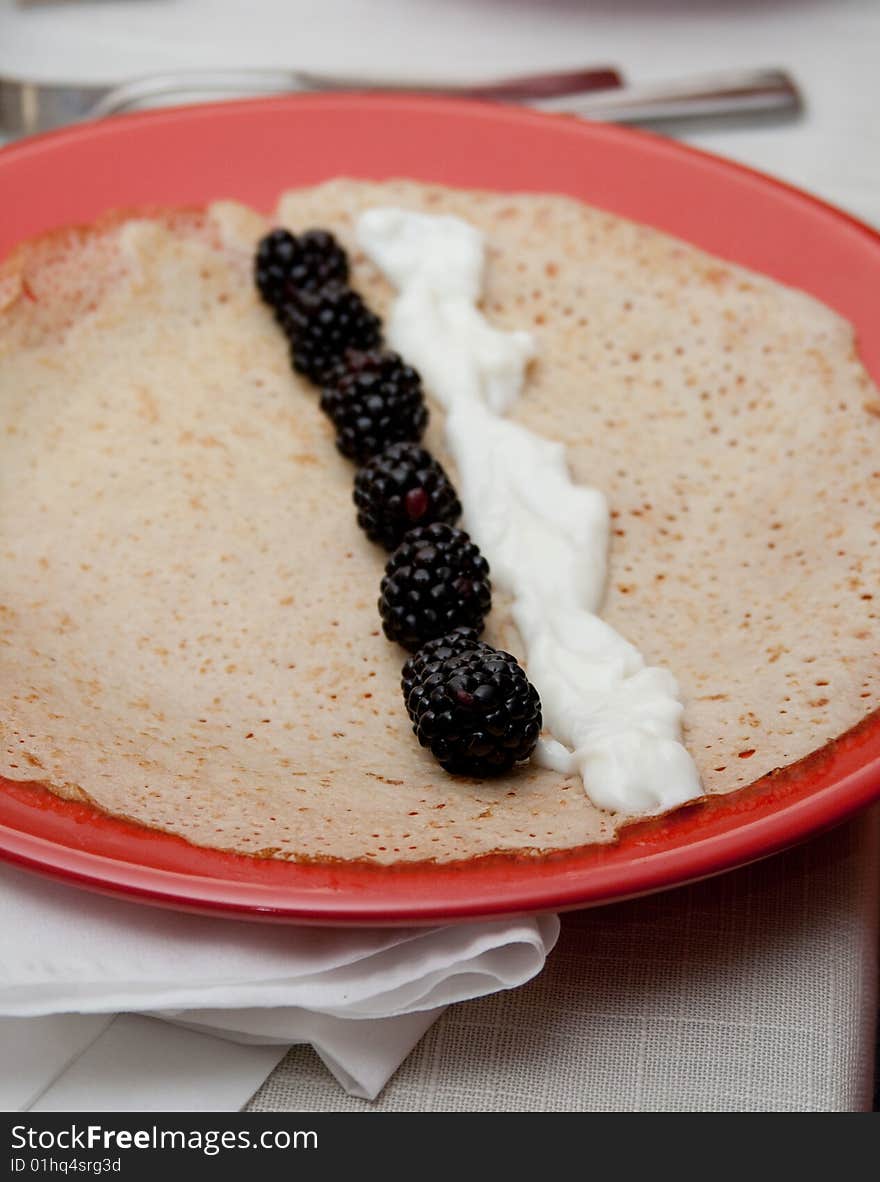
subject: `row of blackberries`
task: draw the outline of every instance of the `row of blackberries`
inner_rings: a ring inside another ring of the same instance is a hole
[[[415,653],[404,665],[402,681],[406,707],[418,738],[448,771],[479,776],[504,771],[531,755],[541,728],[540,699],[515,658],[478,640],[492,602],[488,563],[467,534],[454,526],[461,513],[460,501],[443,467],[419,443],[429,418],[418,373],[395,354],[382,349],[381,321],[348,285],[349,267],[345,252],[327,230],[309,230],[298,237],[279,227],[260,241],[255,262],[255,283],[289,340],[293,368],[322,387],[321,407],[334,423],[339,452],[360,464],[353,489],[359,524],[371,539],[392,550],[381,585],[379,608],[385,635]]]

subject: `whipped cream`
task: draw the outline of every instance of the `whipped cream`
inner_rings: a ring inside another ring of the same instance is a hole
[[[430,391],[446,410],[446,438],[457,467],[465,525],[489,562],[493,580],[513,597],[513,618],[525,646],[527,673],[540,694],[546,730],[533,759],[564,774],[580,774],[590,799],[601,808],[630,815],[658,813],[702,795],[697,769],[681,741],[682,706],[675,678],[665,669],[647,666],[638,650],[598,617],[605,587],[610,530],[607,501],[601,492],[572,482],[562,444],[547,440],[502,416],[519,398],[535,345],[531,334],[493,329],[477,308],[483,283],[484,241],[477,228],[451,216],[432,216],[394,208],[373,208],[359,217],[356,231],[361,247],[399,291],[387,324],[388,340],[420,371]]]

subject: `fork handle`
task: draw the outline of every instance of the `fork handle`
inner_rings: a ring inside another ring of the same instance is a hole
[[[600,121],[628,123],[651,123],[682,119],[695,119],[725,115],[772,113],[780,115],[797,113],[803,104],[797,86],[789,74],[779,69],[744,69],[703,75],[666,83],[651,83],[625,86],[617,91],[559,100],[551,97],[536,104],[543,109],[572,113]]]

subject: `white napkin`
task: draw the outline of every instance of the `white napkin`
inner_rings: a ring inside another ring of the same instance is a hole
[[[0,1108],[54,1110],[229,1110],[241,1107],[292,1044],[310,1042],[342,1086],[355,1095],[373,1098],[446,1005],[520,985],[539,972],[559,933],[556,916],[471,923],[431,929],[327,929],[251,923],[171,912],[94,895],[7,867],[0,867],[0,1090]]]

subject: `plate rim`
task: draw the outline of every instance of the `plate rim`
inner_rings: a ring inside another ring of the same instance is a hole
[[[175,909],[205,911],[242,918],[335,924],[448,922],[594,906],[683,885],[763,858],[840,822],[880,796],[880,712],[802,762],[828,757],[833,765],[842,743],[846,768],[832,783],[819,786],[720,832],[652,852],[650,839],[644,852],[609,868],[584,870],[584,859],[600,847],[586,847],[552,858],[501,858],[501,870],[484,858],[425,871],[432,881],[451,881],[445,896],[410,898],[378,895],[363,884],[410,874],[407,868],[338,863],[318,871],[302,864],[280,863],[290,873],[291,885],[264,888],[235,878],[170,871],[50,840],[12,825],[3,806],[9,785],[21,790],[22,782],[0,781],[0,860],[89,889]],[[785,195],[793,204],[818,211],[831,224],[857,231],[867,249],[880,253],[880,233],[859,218],[796,186],[729,159],[651,133],[492,104],[412,96],[309,94],[164,108],[54,131],[0,148],[0,173],[12,162],[95,139],[114,138],[139,124],[158,127],[221,117],[232,111],[290,112],[370,108],[446,115],[572,131],[582,137],[632,145],[676,162],[692,160],[728,177],[746,178],[759,189]],[[128,826],[150,840],[183,843],[199,863],[206,851],[158,831]],[[709,801],[729,801],[734,810],[742,795],[765,791],[765,781]],[[857,766],[846,765],[849,739],[858,732],[863,749]],[[298,893],[295,880],[310,876],[321,883],[317,892]],[[52,796],[53,807],[72,819],[79,806]],[[477,875],[490,887],[488,895],[461,890]],[[210,850],[207,862],[246,857]],[[105,814],[95,812],[94,824],[108,822]],[[863,340],[859,339],[861,356],[868,366]],[[680,828],[677,810],[671,828]],[[341,904],[339,890],[349,893]],[[506,881],[512,872],[516,886]]]

